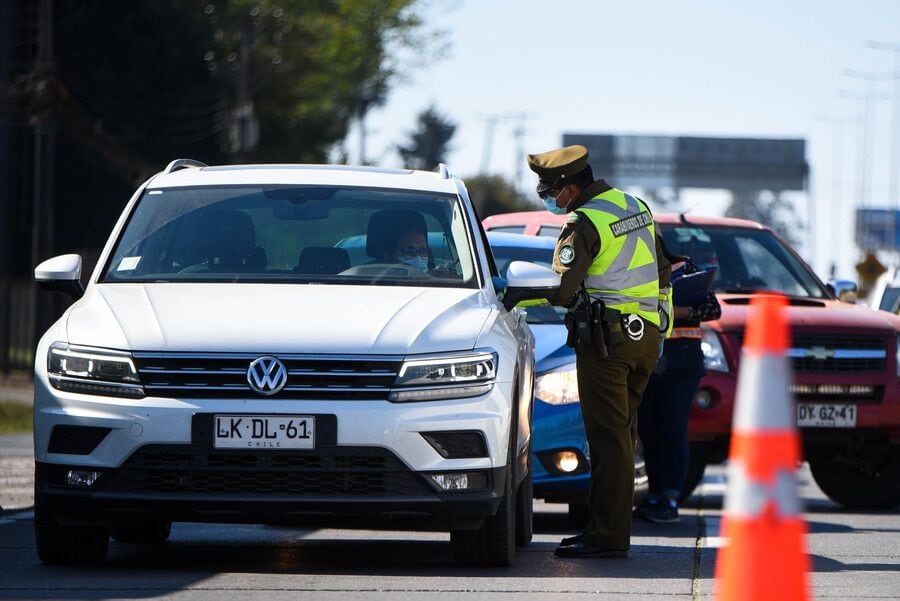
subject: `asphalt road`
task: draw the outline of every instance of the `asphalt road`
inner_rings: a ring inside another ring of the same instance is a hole
[[[560,560],[552,555],[559,538],[575,532],[568,527],[563,507],[536,502],[536,541],[518,553],[514,567],[503,569],[454,567],[446,533],[291,529],[262,526],[175,524],[170,541],[154,546],[111,544],[108,561],[101,567],[53,567],[41,565],[33,552],[31,498],[23,494],[19,474],[30,472],[30,436],[0,437],[0,498],[8,500],[0,517],[0,599],[150,599],[209,600],[225,597],[270,601],[278,599],[354,600],[359,599],[567,599],[709,599],[711,590],[724,484],[723,469],[710,469],[700,491],[682,511],[682,522],[670,525],[635,523],[629,560]],[[900,599],[900,514],[896,512],[864,513],[844,511],[824,498],[805,469],[800,474],[809,530],[808,545],[812,557],[814,596],[820,599]]]

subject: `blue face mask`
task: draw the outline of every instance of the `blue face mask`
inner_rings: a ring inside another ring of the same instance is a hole
[[[416,256],[411,258],[398,257],[397,261],[398,260],[403,263],[424,271],[427,271],[428,266],[427,263],[427,259],[419,256]]]
[[[567,211],[566,207],[558,207],[556,203],[556,199],[551,195],[547,194],[548,195],[542,195],[541,199],[547,211],[557,215],[564,215]]]

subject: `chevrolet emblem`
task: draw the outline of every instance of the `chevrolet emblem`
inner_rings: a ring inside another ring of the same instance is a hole
[[[818,360],[826,360],[832,358],[834,358],[836,354],[835,350],[826,349],[825,347],[818,346],[807,349],[805,355],[808,358],[812,358]]]

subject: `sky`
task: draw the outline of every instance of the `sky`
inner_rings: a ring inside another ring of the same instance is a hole
[[[525,116],[520,145],[513,134],[517,120],[501,121],[495,130],[487,171],[515,178],[522,190],[533,191],[534,177],[526,167],[524,154],[560,147],[563,132],[797,138],[806,138],[810,176],[809,191],[785,194],[804,221],[812,217],[812,232],[800,233],[800,252],[823,279],[829,277],[833,263],[836,276],[857,279],[854,265],[863,257],[852,239],[855,207],[889,207],[890,139],[894,84],[890,79],[872,84],[880,97],[870,103],[869,197],[860,200],[861,100],[840,96],[839,89],[860,96],[870,84],[843,74],[848,69],[886,74],[895,72],[895,53],[866,47],[870,40],[900,45],[900,0],[685,0],[628,2],[607,0],[446,0],[432,3],[425,13],[428,27],[444,30],[448,49],[415,68],[391,93],[385,106],[373,110],[366,119],[366,160],[386,166],[403,166],[394,148],[414,129],[416,115],[431,104],[458,125],[447,161],[452,172],[463,178],[477,174],[485,160],[486,115]],[[682,199],[695,215],[721,215],[731,198],[724,191],[687,191]],[[351,161],[359,160],[358,129],[347,138]],[[628,182],[613,181],[619,188],[628,188]]]

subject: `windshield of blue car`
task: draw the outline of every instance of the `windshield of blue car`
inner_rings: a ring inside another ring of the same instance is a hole
[[[478,285],[465,213],[458,197],[446,194],[383,189],[339,187],[233,185],[154,189],[146,190],[134,208],[106,266],[101,282],[162,282],[326,283],[330,284],[474,287]]]
[[[552,266],[554,248],[533,248],[502,246],[492,245],[491,249],[500,275],[505,278],[510,263],[514,261],[525,261],[548,267]],[[531,324],[564,324],[565,309],[548,305],[527,307],[527,322]]]
[[[776,291],[791,296],[801,297],[828,298],[827,291],[805,264],[774,235],[768,230],[733,227],[705,226],[686,223],[677,225],[659,224],[667,248],[675,255],[688,255],[699,268],[716,267],[716,272],[713,286],[717,292],[729,293],[752,293],[758,291]]]

